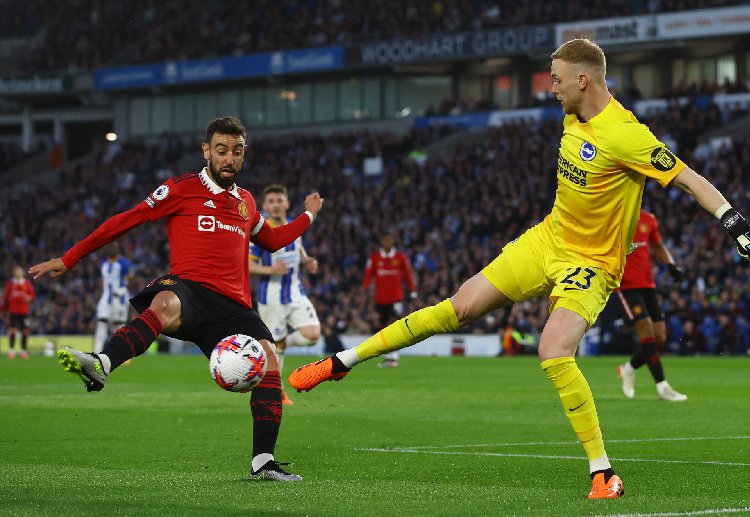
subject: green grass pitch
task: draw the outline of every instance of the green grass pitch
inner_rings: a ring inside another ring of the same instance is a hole
[[[398,369],[378,369],[375,360],[360,366],[341,382],[325,383],[308,394],[289,393],[296,404],[287,406],[275,458],[293,463],[288,469],[305,477],[301,483],[278,483],[247,480],[252,445],[248,395],[224,392],[212,382],[203,356],[144,356],[113,373],[102,393],[87,394],[78,380],[62,370],[54,358],[34,356],[29,361],[0,359],[0,515],[222,515],[373,515],[733,515],[750,514],[750,361],[746,358],[664,358],[665,370],[673,386],[691,397],[686,403],[660,402],[647,369],[638,371],[636,400],[625,400],[614,369],[622,357],[579,358],[579,363],[594,391],[608,454],[625,484],[625,497],[611,501],[588,501],[585,496],[590,486],[586,459],[560,407],[559,399],[534,358],[404,358]],[[287,371],[311,358],[288,357]]]

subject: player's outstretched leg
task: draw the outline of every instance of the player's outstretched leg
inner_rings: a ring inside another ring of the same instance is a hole
[[[71,349],[67,347],[63,347],[58,353],[58,360],[65,370],[78,376],[83,382],[89,392],[96,391],[103,389],[108,373],[97,354],[86,353]]]
[[[452,332],[458,330],[459,324],[456,312],[450,300],[446,299],[438,304],[418,310],[391,324],[353,349],[346,350],[328,358],[308,364],[294,370],[288,379],[290,385],[299,391],[308,391],[324,381],[339,380],[346,376],[353,366],[369,359],[410,346],[436,334]]]

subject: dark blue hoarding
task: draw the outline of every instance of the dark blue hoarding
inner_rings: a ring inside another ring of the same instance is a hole
[[[341,69],[344,63],[342,46],[321,48],[262,53],[244,56],[152,64],[102,69],[94,73],[94,88],[100,90],[132,89],[155,86],[217,81],[274,75],[310,73]]]

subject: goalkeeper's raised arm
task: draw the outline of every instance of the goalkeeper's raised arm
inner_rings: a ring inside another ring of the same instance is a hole
[[[682,171],[675,176],[672,183],[695,198],[704,209],[713,214],[721,221],[723,227],[734,240],[739,254],[746,260],[750,260],[750,224],[744,218],[709,181],[689,167],[686,166]]]

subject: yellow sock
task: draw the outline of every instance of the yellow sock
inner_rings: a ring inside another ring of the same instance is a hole
[[[353,349],[361,362],[380,355],[410,346],[436,334],[453,332],[459,328],[457,316],[450,300],[446,299],[438,304],[418,310],[399,320],[364,341]]]
[[[585,378],[577,366],[573,357],[563,357],[545,360],[540,365],[557,390],[563,405],[563,409],[585,450],[589,460],[593,460],[606,455],[597,414],[591,390]]]

